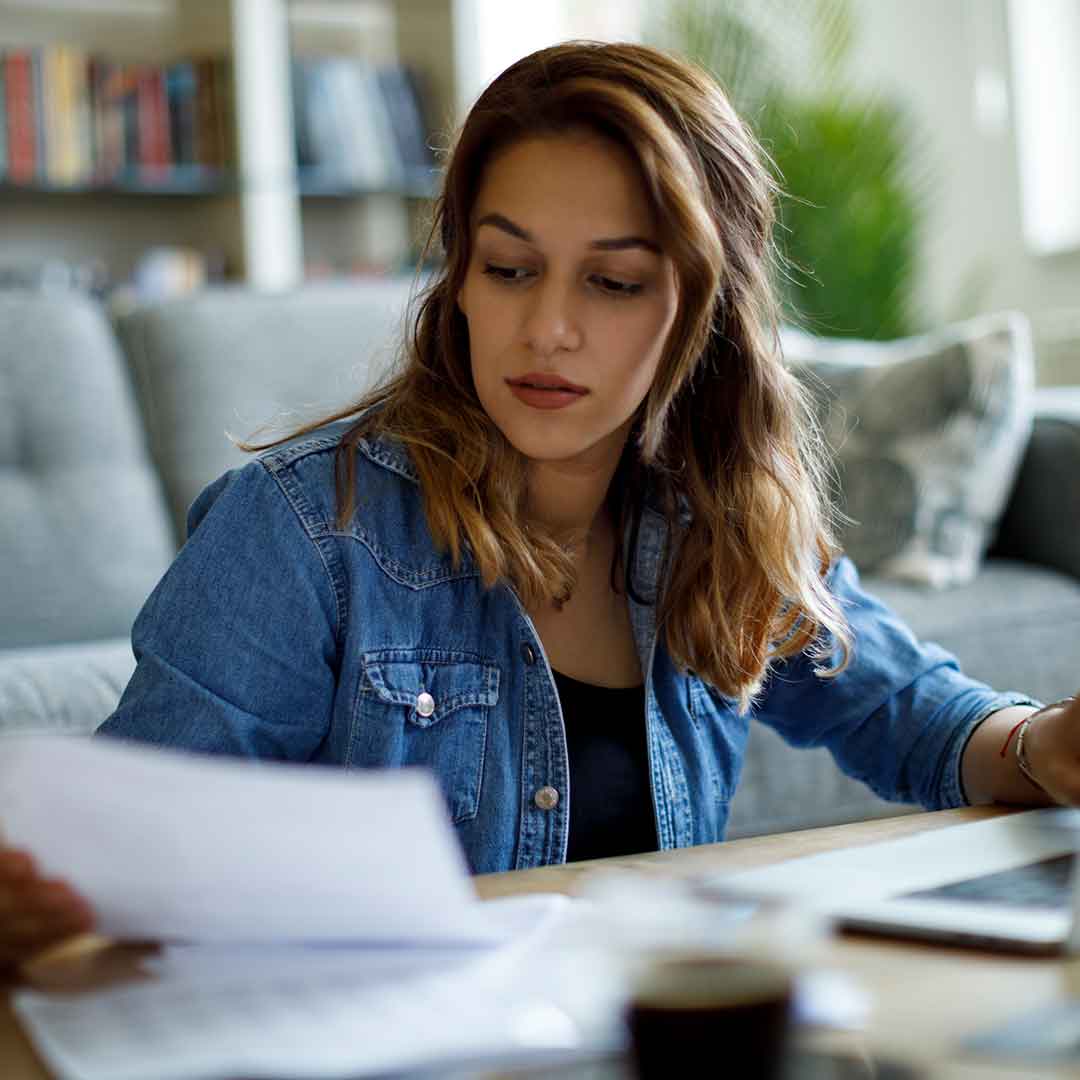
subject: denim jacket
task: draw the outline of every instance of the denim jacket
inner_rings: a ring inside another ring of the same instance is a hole
[[[430,537],[416,472],[404,447],[387,439],[362,443],[357,456],[356,513],[343,531],[335,524],[334,454],[341,434],[331,429],[274,450],[216,480],[195,500],[189,513],[189,539],[145,604],[132,629],[136,669],[116,709],[98,732],[202,752],[317,762],[349,769],[413,765],[435,771],[471,868],[480,873],[564,862],[571,800],[565,733],[555,683],[538,634],[513,589],[504,583],[486,590],[468,553],[456,568]],[[651,786],[659,844],[665,849],[722,840],[753,717],[771,726],[794,745],[828,747],[841,768],[887,798],[943,808],[964,804],[958,763],[973,728],[992,711],[1028,699],[1016,694],[999,694],[961,674],[954,659],[937,645],[919,643],[893,613],[861,589],[855,568],[846,557],[836,560],[827,579],[852,625],[856,644],[850,667],[832,680],[816,676],[806,656],[776,664],[750,713],[672,661],[656,632],[654,597],[667,543],[678,533],[656,511],[645,510],[632,569],[638,598],[629,599],[633,630],[645,680],[645,717]]]

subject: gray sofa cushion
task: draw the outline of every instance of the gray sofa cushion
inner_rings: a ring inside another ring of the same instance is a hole
[[[130,642],[124,638],[81,645],[55,645],[37,649],[12,649],[0,651],[0,735],[45,731],[67,734],[89,734],[115,709],[123,689],[135,668]]]
[[[226,433],[249,440],[263,424],[278,423],[275,435],[344,406],[356,398],[391,362],[401,339],[412,279],[403,277],[352,284],[318,284],[283,294],[264,294],[240,287],[216,287],[187,298],[154,305],[116,319],[116,329],[131,362],[142,403],[154,458],[159,465],[179,534],[183,533],[188,506],[205,485],[249,458],[230,443]]]
[[[994,558],[986,561],[977,579],[969,585],[940,593],[868,578],[866,586],[897,611],[922,638],[935,641],[958,656],[965,672],[1001,690],[1018,690],[1048,702],[1080,690],[1080,649],[1075,644],[1080,638],[1080,579],[1032,564]]]
[[[100,309],[73,292],[57,295],[0,291],[0,579],[0,648],[89,640],[126,635],[137,611],[171,559],[175,544],[160,487],[146,448],[123,358]]]
[[[1080,387],[1041,387],[1034,395],[1036,419],[1017,482],[995,544],[995,553],[1053,567],[1080,580],[1080,533],[1077,528],[1080,517]]]

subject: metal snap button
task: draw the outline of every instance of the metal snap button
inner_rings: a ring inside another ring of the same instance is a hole
[[[537,658],[535,651],[529,643],[523,643],[521,649],[521,655],[525,663],[530,666],[535,664]]]
[[[435,703],[434,699],[430,693],[424,691],[419,694],[416,700],[416,711],[422,717],[426,718],[431,716],[435,710]]]
[[[544,786],[537,790],[534,796],[534,801],[537,807],[543,810],[553,810],[558,804],[560,797],[558,790],[550,786]]]

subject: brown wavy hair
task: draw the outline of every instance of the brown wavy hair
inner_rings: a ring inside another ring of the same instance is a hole
[[[537,51],[511,65],[486,88],[468,114],[449,152],[424,251],[425,261],[438,239],[446,261],[420,293],[394,376],[359,401],[290,433],[289,439],[336,421],[354,419],[337,449],[338,527],[345,529],[355,509],[355,459],[358,440],[385,435],[405,443],[419,473],[428,523],[436,543],[457,562],[468,549],[486,586],[509,583],[527,606],[563,600],[574,587],[574,563],[564,538],[548,535],[525,519],[526,463],[484,412],[472,383],[467,325],[455,302],[471,258],[470,217],[485,167],[495,154],[520,139],[588,129],[625,147],[635,161],[677,276],[679,305],[653,385],[639,410],[608,497],[620,537],[632,537],[628,550],[619,544],[612,570],[614,587],[632,592],[636,537],[647,503],[661,510],[678,540],[678,559],[668,558],[656,597],[657,623],[672,660],[746,707],[760,688],[772,660],[808,651],[822,676],[842,671],[850,651],[850,630],[823,578],[838,549],[825,490],[832,472],[803,390],[782,362],[773,274],[781,267],[772,237],[778,187],[765,165],[766,157],[713,78],[693,62],[638,44],[571,41]],[[264,450],[280,440],[243,448]]]

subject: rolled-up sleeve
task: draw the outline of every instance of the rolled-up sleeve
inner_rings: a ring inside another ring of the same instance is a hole
[[[890,800],[917,803],[930,810],[967,805],[960,774],[962,753],[975,727],[991,713],[1015,704],[1040,704],[1028,695],[1014,690],[1001,692],[963,674],[955,657],[936,644],[920,642],[902,620],[882,602],[863,590],[854,564],[845,555],[831,567],[827,582],[849,621],[854,640],[850,662],[843,672],[832,678],[815,675],[813,662],[804,654],[775,665],[756,710],[756,717],[778,731],[787,741],[798,746],[825,746],[845,773],[867,784],[877,795]]]
[[[311,758],[328,731],[336,686],[339,599],[327,561],[333,554],[331,537],[314,535],[304,506],[296,506],[297,491],[287,491],[259,460],[222,476],[197,498],[189,515],[189,539],[140,611],[131,632],[136,669],[116,709],[98,729],[98,733],[198,751],[266,758],[301,760]]]

